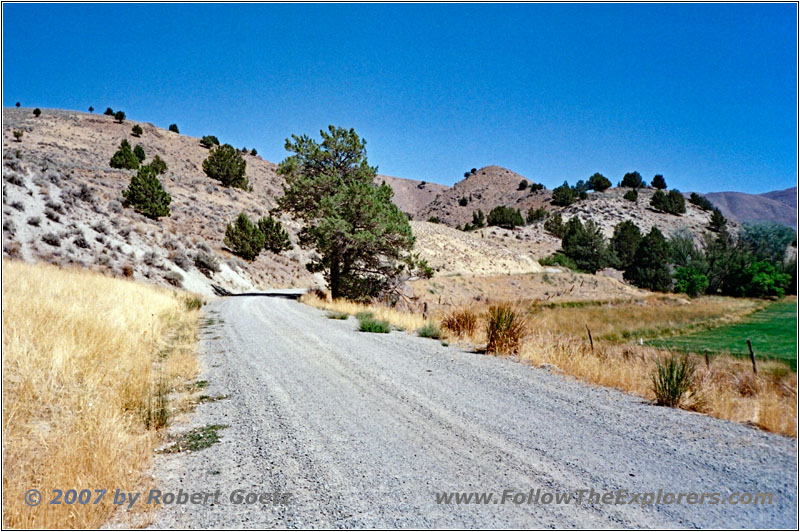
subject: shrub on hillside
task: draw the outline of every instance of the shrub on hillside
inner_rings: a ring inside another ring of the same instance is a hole
[[[708,229],[714,232],[720,232],[726,230],[727,224],[727,220],[721,212],[717,207],[713,207],[712,213],[710,219]]]
[[[589,179],[587,184],[589,188],[597,192],[602,192],[611,187],[612,182],[600,173],[594,173]]]
[[[249,261],[253,261],[264,247],[264,235],[259,228],[257,224],[253,223],[243,211],[238,216],[233,224],[228,224],[226,228],[224,240],[225,245],[229,247],[233,253]]]
[[[202,146],[209,149],[215,146],[219,146],[220,143],[217,137],[212,135],[206,135],[201,138],[200,142]]]
[[[508,303],[490,306],[488,311],[486,327],[487,342],[486,353],[511,354],[520,352],[527,330],[527,326],[522,315]]]
[[[739,287],[739,295],[745,297],[784,297],[788,285],[791,279],[790,275],[780,271],[773,265],[765,261],[758,261],[749,265],[744,269],[742,283]]]
[[[567,269],[576,271],[579,269],[575,261],[560,252],[557,252],[553,254],[539,259],[538,262],[543,266],[554,266],[567,268]]]
[[[662,174],[656,174],[651,182],[651,186],[656,189],[661,190],[666,190],[667,186],[666,182]]]
[[[650,204],[654,209],[664,212],[676,215],[679,215],[686,212],[684,197],[678,190],[674,189],[665,194],[662,190],[657,190],[652,197]]]
[[[212,149],[209,155],[203,162],[203,169],[206,174],[213,179],[220,181],[223,186],[238,188],[248,190],[249,182],[245,174],[246,164],[240,152],[228,144],[226,144]]]
[[[125,112],[120,110],[115,113],[114,116],[118,123],[123,123],[126,117],[126,116]]]
[[[21,142],[22,137],[23,139],[24,132],[20,130],[14,130],[13,133],[13,135],[17,142]]]
[[[104,115],[109,116],[114,116],[115,114],[115,113],[112,108],[108,107],[107,108],[104,113]]]
[[[531,193],[535,193],[544,189],[546,187],[541,183],[531,183],[530,185],[530,189]]]
[[[151,162],[150,165],[153,169],[155,171],[160,175],[165,173],[168,169],[166,163],[161,159],[159,155],[155,155],[155,156]]]
[[[137,124],[132,127],[132,131],[131,131],[133,136],[138,137],[142,135],[143,133],[143,128],[138,124]]]
[[[530,208],[527,213],[526,218],[526,224],[532,224],[547,218],[549,213],[545,208],[541,207],[536,209]]]
[[[462,196],[459,201],[459,205],[463,207],[467,206],[469,202],[469,201],[467,197]]]
[[[611,263],[610,254],[600,227],[592,220],[588,220],[584,225],[576,215],[567,222],[562,240],[562,250],[565,255],[574,261],[580,271],[594,274]]]
[[[549,218],[544,222],[544,229],[551,234],[559,238],[563,238],[565,230],[561,214],[557,212],[551,214]]]
[[[673,354],[668,357],[656,360],[656,367],[651,377],[657,405],[675,407],[679,405],[684,395],[690,388],[694,380],[695,367],[692,361],[686,356],[680,356]]]
[[[515,227],[524,225],[524,221],[519,210],[500,205],[492,209],[489,214],[487,220],[488,226],[497,226],[505,228],[512,229]]]
[[[35,108],[33,111],[34,116],[37,118],[41,115],[41,111],[39,108]]]
[[[634,171],[625,174],[621,183],[621,186],[635,189],[642,188],[646,185],[638,171]]]
[[[520,181],[520,182],[518,185],[518,191],[523,191],[527,189],[528,187],[528,181],[524,179]]]
[[[623,199],[633,202],[636,202],[638,199],[638,194],[637,190],[633,189],[632,189],[628,191],[623,195]]]
[[[704,196],[698,194],[694,192],[692,192],[689,197],[689,203],[693,204],[705,211],[709,211],[714,209],[713,203]]]
[[[152,167],[144,164],[132,178],[128,188],[122,192],[124,206],[132,206],[134,210],[151,219],[156,219],[170,215],[171,196],[163,187]]]
[[[557,206],[568,206],[579,200],[579,192],[569,186],[566,180],[562,185],[553,189],[551,203]]]
[[[210,252],[200,250],[195,254],[194,261],[195,267],[209,278],[214,273],[221,271],[220,263],[219,259]]]
[[[141,163],[145,160],[146,156],[145,152],[142,146],[138,144],[134,147],[133,152],[134,154],[140,163]]]
[[[276,253],[291,250],[293,247],[289,238],[288,234],[283,227],[281,222],[270,216],[259,219],[257,223],[259,229],[264,236],[264,241],[263,248]]]
[[[179,129],[177,125],[177,124],[172,123],[174,124],[170,124],[168,129],[170,132],[179,133]]]
[[[127,169],[136,169],[139,167],[140,161],[134,153],[127,140],[123,139],[117,152],[112,157],[109,164],[112,168]]]

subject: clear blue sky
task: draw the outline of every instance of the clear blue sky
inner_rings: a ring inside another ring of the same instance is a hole
[[[670,185],[686,191],[738,190],[757,193],[797,184],[797,16],[795,4],[725,5],[385,5],[39,5],[3,4],[3,105],[87,110],[123,109],[131,119],[165,127],[174,122],[188,135],[214,134],[237,147],[255,148],[267,159],[277,163],[285,157],[284,140],[292,133],[316,134],[329,124],[352,127],[368,141],[368,157],[381,173],[452,184],[468,169],[491,164],[503,165],[550,187],[601,172],[616,183],[626,171],[637,170],[648,180],[661,172]]]

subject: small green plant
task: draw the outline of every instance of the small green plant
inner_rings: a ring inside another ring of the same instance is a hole
[[[20,130],[14,130],[13,133],[13,135],[17,141],[17,142],[21,142],[22,137],[23,139],[24,132]]]
[[[161,451],[163,453],[174,453],[186,451],[190,451],[195,452],[207,448],[221,440],[217,431],[227,428],[229,425],[219,424],[212,424],[192,430],[180,436],[176,442]]]
[[[436,323],[428,322],[422,327],[417,331],[417,335],[421,337],[435,339],[442,339],[442,332],[440,328]]]
[[[355,317],[360,321],[366,319],[371,318],[375,315],[371,312],[367,311],[361,311],[356,314]]]
[[[138,137],[142,135],[143,133],[143,128],[138,124],[137,124],[132,127],[132,131],[131,132],[133,136]]]
[[[203,302],[200,298],[196,297],[191,297],[184,300],[185,308],[189,311],[198,310],[203,306]]]
[[[686,355],[680,356],[673,354],[668,357],[656,361],[656,367],[652,375],[653,390],[656,397],[656,404],[673,407],[679,405],[682,398],[692,385],[695,369],[694,363]]]
[[[557,266],[566,268],[574,271],[578,271],[578,266],[575,261],[562,253],[557,252],[549,256],[538,259],[541,266]]]
[[[361,332],[378,333],[389,333],[391,329],[389,323],[384,321],[378,320],[372,317],[366,317],[359,320],[359,329]]]
[[[327,313],[327,317],[330,319],[341,320],[346,320],[348,319],[350,315],[348,313],[336,311],[331,311]]]
[[[168,129],[170,132],[179,133],[179,129],[177,125],[177,124],[172,123],[174,124],[170,124]]]
[[[490,306],[488,313],[486,326],[487,342],[486,353],[507,354],[519,353],[527,332],[527,326],[522,315],[506,302],[501,304]]]

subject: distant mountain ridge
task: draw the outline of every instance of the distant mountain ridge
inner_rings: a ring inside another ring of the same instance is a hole
[[[740,222],[770,221],[791,227],[796,228],[797,224],[797,186],[782,190],[773,191],[758,195],[732,191],[708,193],[704,195],[727,217]]]

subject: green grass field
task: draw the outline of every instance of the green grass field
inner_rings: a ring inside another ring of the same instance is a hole
[[[735,324],[686,335],[652,340],[647,343],[656,347],[665,347],[681,351],[686,350],[697,353],[703,353],[706,349],[711,353],[728,353],[739,356],[749,356],[746,339],[750,339],[757,358],[780,359],[786,361],[795,371],[797,366],[797,303],[793,300],[774,303],[752,314],[742,321]]]

